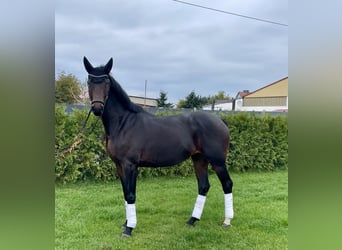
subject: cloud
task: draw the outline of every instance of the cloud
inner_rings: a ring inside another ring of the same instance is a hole
[[[113,75],[130,95],[144,95],[144,81],[148,81],[147,96],[158,98],[160,90],[166,91],[170,102],[176,103],[194,89],[197,94],[204,96],[223,90],[233,96],[240,90],[245,89],[254,90],[279,79],[287,75],[287,33],[287,27],[273,25],[185,5],[172,1],[157,1],[153,0],[143,1],[98,1],[90,3],[78,0],[74,1],[61,0],[56,2],[56,73],[63,71],[75,74],[81,81],[87,77],[82,64],[82,58],[85,54],[94,65],[105,64],[110,57],[114,57]],[[287,9],[287,1],[231,1],[227,2],[217,1],[193,1],[193,3],[207,5],[211,7],[286,23]]]

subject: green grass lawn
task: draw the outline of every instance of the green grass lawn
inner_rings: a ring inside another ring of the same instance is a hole
[[[137,199],[136,203],[138,224],[131,238],[121,238],[122,228],[125,218],[124,204],[121,186],[119,182],[103,184],[99,183],[84,183],[78,184],[56,185],[55,198],[55,249],[62,249],[223,249],[288,249],[288,174],[286,170],[280,172],[231,174],[234,184],[233,192],[235,217],[232,221],[232,227],[228,229],[221,227],[224,217],[224,200],[221,186],[216,175],[210,175],[211,188],[208,194],[201,220],[193,227],[186,226],[186,221],[190,218],[197,195],[197,183],[195,177],[162,177],[138,180],[137,189]]]

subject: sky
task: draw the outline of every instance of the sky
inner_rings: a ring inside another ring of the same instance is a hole
[[[57,77],[60,72],[70,73],[74,75],[82,82],[86,82],[87,74],[83,65],[83,56],[87,57],[93,66],[105,65],[112,56],[114,61],[112,75],[126,91],[129,95],[144,96],[145,80],[147,84],[147,97],[158,98],[161,91],[167,92],[168,102],[175,103],[184,98],[192,91],[201,96],[215,95],[222,90],[231,97],[235,97],[238,91],[246,90],[253,91],[288,76],[288,26],[278,25],[197,7],[171,0],[120,0],[99,0],[95,1],[73,0],[57,0],[55,12],[55,72]],[[271,21],[288,25],[288,0],[232,0],[228,1],[218,0],[190,0],[186,2],[237,14]]]

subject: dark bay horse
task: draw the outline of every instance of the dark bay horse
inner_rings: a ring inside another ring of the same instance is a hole
[[[163,117],[152,115],[139,106],[131,102],[127,94],[110,74],[113,63],[112,57],[105,66],[93,67],[86,57],[84,57],[84,65],[88,75],[88,87],[92,110],[95,115],[101,117],[105,131],[107,152],[115,164],[121,181],[125,200],[126,218],[125,229],[122,236],[126,237],[130,236],[137,223],[135,203],[136,199],[136,181],[138,173],[138,167],[158,167],[175,165],[191,157],[193,162],[198,184],[198,194],[191,218],[187,221],[187,225],[193,225],[196,221],[200,220],[210,186],[208,178],[208,164],[210,163],[217,175],[222,185],[224,195],[225,215],[224,226],[231,226],[230,221],[233,217],[233,204],[232,189],[233,183],[228,173],[225,162],[229,148],[229,131],[227,125],[220,119],[213,115],[202,112]]]

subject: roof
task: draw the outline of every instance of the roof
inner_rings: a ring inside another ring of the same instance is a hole
[[[142,97],[136,96],[129,96],[130,100],[134,103],[139,105],[142,106],[157,107],[157,99],[153,98]]]
[[[158,99],[157,98],[153,98],[145,97],[147,98],[139,96],[129,95],[129,97],[141,99],[152,100],[153,100],[157,101]]]
[[[254,91],[249,93],[244,96],[245,97],[253,94],[264,89],[276,84],[286,79],[288,79],[288,77],[285,77],[277,81],[267,85]]]
[[[240,98],[238,97],[242,98],[250,93],[248,90],[243,90],[245,91],[239,91],[236,96],[235,99]]]

